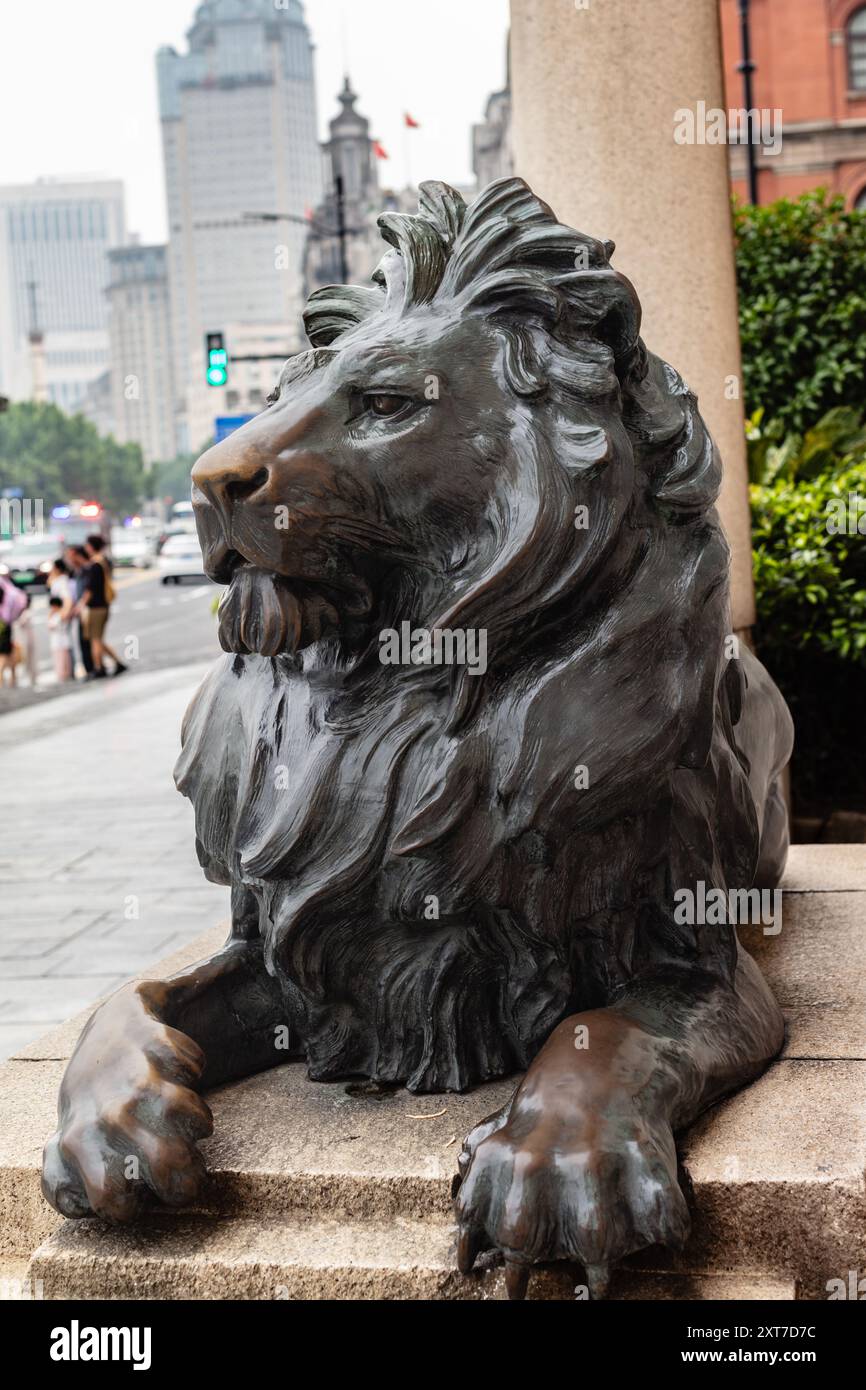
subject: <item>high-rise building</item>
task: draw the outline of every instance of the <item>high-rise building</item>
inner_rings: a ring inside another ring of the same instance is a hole
[[[169,224],[169,264],[179,448],[196,450],[211,435],[214,415],[222,413],[221,391],[206,387],[204,373],[204,337],[209,332],[226,332],[229,324],[282,330],[286,355],[300,344],[302,269],[307,216],[321,199],[322,177],[317,133],[312,47],[300,0],[206,0],[197,7],[185,54],[166,47],[158,53],[157,66]],[[245,217],[251,213],[281,214],[284,220],[266,223]]]
[[[81,404],[89,387],[108,368],[107,251],[126,241],[124,191],[120,181],[92,179],[45,179],[27,185],[0,187],[0,393],[12,399],[47,399],[65,411],[74,412]]]
[[[109,252],[110,277],[108,286],[112,417],[117,440],[139,444],[146,464],[173,459],[176,450],[172,406],[174,391],[166,246],[132,244]]]

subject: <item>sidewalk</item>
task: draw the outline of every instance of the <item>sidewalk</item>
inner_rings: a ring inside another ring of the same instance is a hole
[[[142,969],[228,917],[229,892],[206,882],[195,856],[192,806],[176,792],[172,779],[183,712],[206,667],[196,665],[129,677],[11,713],[0,719],[0,1057],[5,1057]]]

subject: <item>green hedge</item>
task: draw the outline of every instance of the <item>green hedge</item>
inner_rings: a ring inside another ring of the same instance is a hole
[[[820,190],[764,207],[735,205],[736,256],[751,489],[755,581],[758,618],[755,635],[759,653],[785,694],[796,723],[796,744],[792,768],[795,808],[802,814],[822,814],[844,805],[866,811],[866,757],[862,746],[866,715],[866,517],[857,508],[866,501],[866,212],[845,212],[843,201]]]
[[[844,662],[866,664],[866,458],[839,473],[823,473],[806,482],[784,478],[751,488],[754,566],[762,650],[769,660],[785,650],[834,656]]]
[[[795,720],[796,742],[792,769],[795,807],[800,814],[825,814],[836,808],[866,809],[866,523],[866,461],[866,457],[838,471],[827,471],[807,480],[786,476],[751,487],[754,562],[758,618],[755,634],[758,652],[785,695]]]
[[[762,407],[767,419],[779,420],[784,427],[804,431],[834,405],[850,405],[861,410],[866,403],[866,212],[846,212],[842,198],[829,198],[823,189],[792,200],[782,200],[763,208],[734,204],[734,218],[745,402],[747,416]]]

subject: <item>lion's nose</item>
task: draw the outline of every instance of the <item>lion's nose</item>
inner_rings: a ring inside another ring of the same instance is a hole
[[[256,444],[230,436],[205,452],[192,468],[192,483],[228,518],[237,503],[252,496],[268,484],[270,471],[261,451]]]

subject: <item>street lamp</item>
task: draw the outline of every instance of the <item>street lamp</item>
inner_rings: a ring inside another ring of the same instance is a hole
[[[346,242],[349,235],[360,234],[361,229],[348,229],[345,223],[345,208],[344,185],[342,176],[338,174],[334,176],[334,189],[337,227],[329,228],[317,223],[311,218],[302,218],[292,214],[274,213],[254,213],[248,212],[243,214],[244,220],[268,222],[287,221],[302,224],[323,235],[336,237],[338,242],[340,263],[340,276],[342,284],[348,284],[349,274],[346,247]]]

